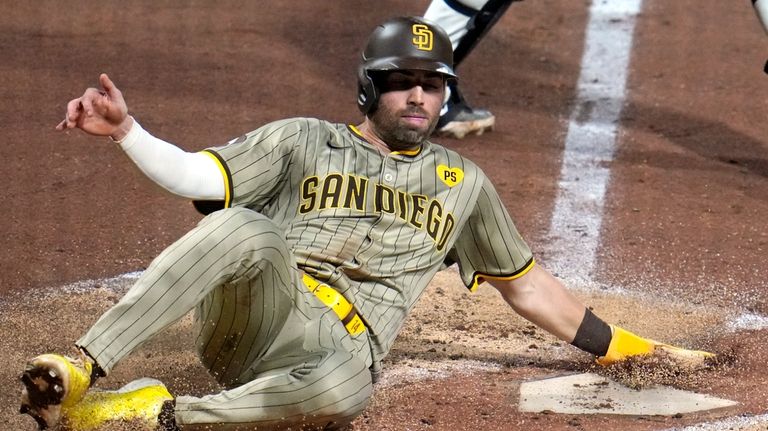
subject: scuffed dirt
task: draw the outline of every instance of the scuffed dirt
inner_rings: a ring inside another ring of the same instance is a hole
[[[595,419],[577,418],[563,419],[562,415],[517,413],[514,406],[520,381],[543,376],[585,371],[599,372],[638,389],[658,383],[695,390],[705,381],[723,374],[730,365],[725,363],[695,372],[685,372],[662,359],[629,361],[622,366],[597,367],[590,356],[538,329],[513,313],[494,289],[484,285],[475,293],[466,292],[455,271],[449,269],[439,273],[409,320],[386,363],[382,380],[376,385],[374,399],[364,414],[352,424],[353,430],[452,429],[504,429],[506,421],[524,422],[527,418],[537,424],[590,423]],[[3,351],[8,363],[22,364],[26,359],[41,352],[73,353],[72,342],[86,330],[95,317],[115,303],[132,282],[131,277],[105,281],[84,283],[46,291],[36,298],[16,294],[2,303],[0,329],[9,345],[20,346],[16,351]],[[98,389],[116,389],[136,378],[149,377],[163,381],[174,394],[202,395],[221,389],[198,363],[193,351],[192,316],[188,316],[119,364],[110,376],[97,382]],[[625,315],[631,309],[635,316],[651,315],[664,308],[664,318],[646,322],[642,329],[659,339],[670,325],[687,328],[684,338],[664,340],[684,345],[706,344],[710,327],[720,325],[727,316],[718,309],[705,315],[701,309],[684,304],[662,303],[651,299],[586,291],[577,292],[599,315]],[[12,415],[10,409],[3,409],[0,422],[10,429],[24,429],[34,424],[26,415]],[[17,380],[21,370],[10,367],[0,371],[0,381],[4,387],[21,388]],[[18,404],[17,392],[0,394],[0,405],[13,406]],[[109,429],[134,430],[136,425],[124,424]]]

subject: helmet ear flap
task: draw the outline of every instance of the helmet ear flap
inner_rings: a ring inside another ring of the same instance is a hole
[[[442,106],[441,104],[440,116],[442,116],[446,114],[448,110],[448,104],[450,100],[452,92],[451,87],[448,80],[447,79],[444,83],[443,92],[444,90],[444,96]]]
[[[379,96],[374,80],[365,68],[360,67],[358,71],[358,106],[361,112],[366,116],[375,106]]]

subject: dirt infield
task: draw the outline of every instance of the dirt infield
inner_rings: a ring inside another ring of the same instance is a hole
[[[703,414],[662,417],[521,413],[516,410],[517,387],[527,379],[595,369],[589,357],[530,326],[509,310],[491,288],[468,295],[450,271],[440,274],[413,315],[386,364],[386,372],[367,411],[353,425],[353,430],[661,430],[767,412],[768,407],[767,344],[768,286],[768,140],[765,62],[768,41],[748,3],[645,0],[636,26],[625,105],[606,198],[594,279],[588,284],[564,278],[596,313],[609,321],[657,339],[716,352],[729,360],[711,370],[677,376],[663,383],[740,402],[736,408]],[[63,8],[58,1],[0,4],[0,115],[4,167],[0,171],[7,203],[0,208],[4,246],[0,251],[0,331],[2,335],[0,429],[33,429],[32,419],[16,414],[18,377],[26,357],[49,350],[64,351],[132,281],[114,276],[144,269],[153,257],[197,222],[200,217],[185,200],[170,196],[145,179],[110,142],[55,130],[67,101],[95,82],[100,72],[108,72],[123,91],[134,116],[151,132],[193,151],[221,143],[270,120],[302,115],[353,123],[360,120],[355,104],[354,69],[363,39],[384,16],[421,13],[429,1],[387,1],[369,2],[300,0],[295,2],[202,2],[181,6],[173,2],[80,2]],[[461,141],[437,140],[472,158],[489,173],[522,233],[544,266],[555,263],[547,248],[567,124],[576,93],[589,2],[530,0],[515,4],[459,70],[469,99],[497,114],[497,131]],[[113,388],[142,375],[164,380],[174,393],[201,394],[216,388],[194,359],[186,319],[125,361],[99,386]],[[766,424],[726,425],[731,429],[766,429]]]

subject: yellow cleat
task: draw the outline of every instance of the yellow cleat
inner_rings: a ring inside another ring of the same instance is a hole
[[[118,422],[130,422],[132,426],[142,426],[149,430],[157,430],[160,424],[159,418],[165,402],[173,400],[172,396],[161,382],[153,379],[144,378],[131,382],[120,389],[115,391],[90,391],[80,402],[73,406],[62,410],[61,419],[61,429],[68,431],[88,431],[99,429],[108,424]],[[175,424],[171,426],[165,425],[160,429],[171,430],[176,429]]]
[[[92,364],[84,357],[77,359],[65,356],[53,354],[43,354],[29,361],[21,378],[24,388],[22,392],[20,412],[28,414],[36,420],[40,429],[44,429],[56,426],[59,422],[61,411],[76,404],[82,400],[91,384]]]
[[[666,355],[682,366],[693,368],[701,368],[705,366],[707,358],[715,358],[714,354],[704,351],[684,349],[641,337],[617,326],[612,326],[613,331],[613,335],[607,352],[604,356],[597,358],[597,363],[604,366],[619,362],[633,356],[649,355],[661,353]]]

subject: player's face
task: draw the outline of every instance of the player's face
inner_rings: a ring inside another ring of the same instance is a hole
[[[370,117],[377,135],[393,150],[413,149],[421,145],[432,133],[438,120],[444,97],[445,83],[443,75],[435,72],[403,70],[390,72],[382,77],[379,86],[381,93],[376,110]]]

